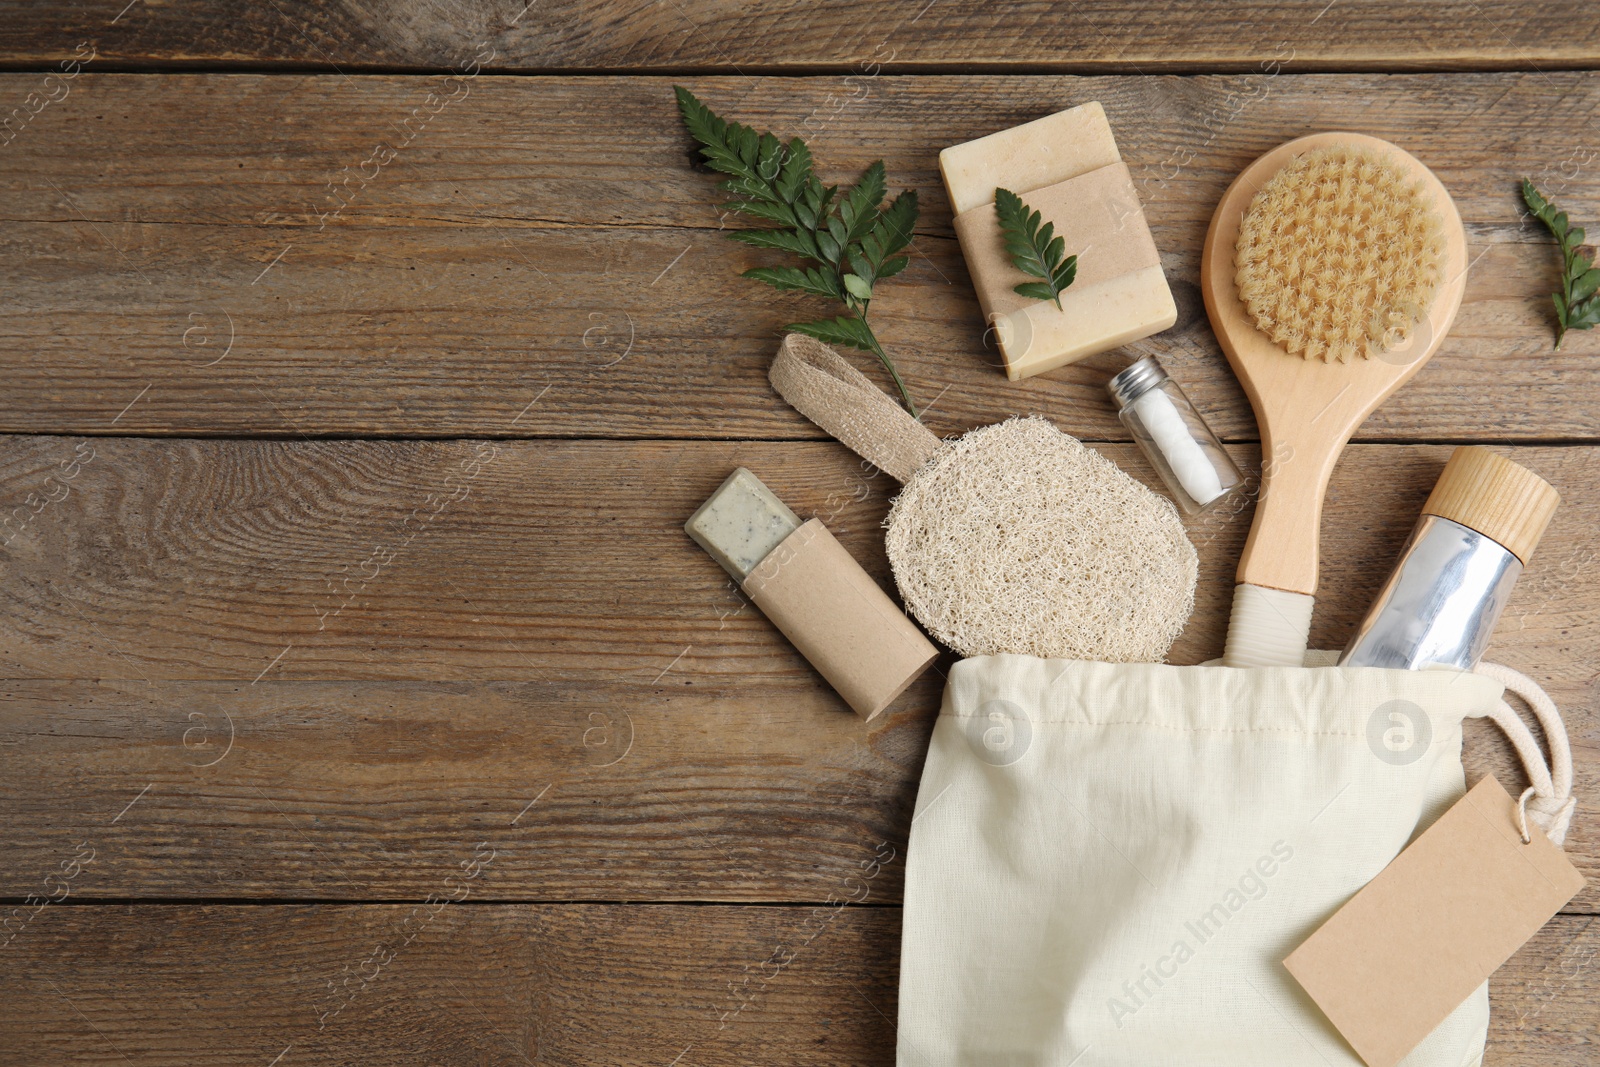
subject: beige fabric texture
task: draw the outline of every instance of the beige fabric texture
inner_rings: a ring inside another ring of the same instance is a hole
[[[1361,1062],[1284,969],[1280,961],[1464,792],[1460,725],[1464,716],[1491,714],[1503,686],[1482,674],[1330,667],[1249,669],[1076,662],[1009,655],[966,659],[953,667],[926,761],[911,831],[905,897],[898,1038],[900,1067],[1153,1067],[1343,1067]],[[1405,1059],[1405,1067],[1468,1067],[1482,1059],[1489,1014],[1485,984]]]
[[[910,611],[936,639],[964,655],[1011,653],[1120,662],[1160,662],[1191,614],[1198,560],[1174,505],[1041,417],[1013,418],[946,442],[911,478],[893,504],[886,523],[886,549],[901,596]]]
[[[902,484],[939,446],[939,438],[899,406],[847,360],[817,340],[798,333],[787,334],[769,371],[769,380],[780,395],[803,415]]]

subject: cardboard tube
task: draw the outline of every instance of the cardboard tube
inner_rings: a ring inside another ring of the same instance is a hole
[[[860,716],[870,721],[900,695],[937,657],[937,649],[834,538],[820,520],[814,518],[801,525],[760,562],[743,583],[744,591]]]

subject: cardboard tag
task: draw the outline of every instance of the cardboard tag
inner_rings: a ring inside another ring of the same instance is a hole
[[[1390,1067],[1399,1062],[1582,888],[1586,880],[1529,819],[1530,844],[1522,843],[1515,801],[1491,775],[1466,794],[1285,960],[1288,969],[1369,1067]]]

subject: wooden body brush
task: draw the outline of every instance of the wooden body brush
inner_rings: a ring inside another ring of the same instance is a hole
[[[1438,348],[1455,316],[1465,287],[1465,234],[1453,202],[1441,183],[1421,162],[1386,141],[1354,133],[1323,133],[1296,139],[1260,157],[1233,181],[1213,215],[1202,252],[1201,287],[1212,326],[1257,415],[1263,456],[1260,497],[1240,563],[1224,661],[1229,666],[1302,665],[1317,584],[1320,514],[1329,477],[1346,442],[1375,408],[1417,372]]]

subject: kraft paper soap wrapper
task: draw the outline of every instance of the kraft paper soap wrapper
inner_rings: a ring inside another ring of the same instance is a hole
[[[986,321],[994,325],[1011,380],[1033,375],[1166,329],[1176,321],[1176,310],[1127,165],[1119,162],[1023,195],[1027,205],[1055,224],[1057,233],[1066,238],[1067,253],[1079,256],[1075,281],[1061,294],[1062,307],[1015,293],[1015,284],[1032,280],[1017,270],[1005,248],[993,202],[972,209],[953,220]]]
[[[821,523],[813,518],[800,526],[762,561],[745,580],[742,587],[759,609],[777,626],[858,714],[869,721],[896,699],[937,657],[937,650]]]
[[[942,151],[939,162],[955,212],[954,224],[986,322],[991,325],[1010,380],[1039,374],[1164,330],[1175,324],[1177,312],[1129,170],[1121,160],[1101,105],[1091,103]],[[1061,306],[1015,294],[1016,284],[1034,280],[1013,265],[992,203],[997,185],[1009,188],[1054,227],[1068,255],[1078,255],[1076,280],[1060,294]]]

